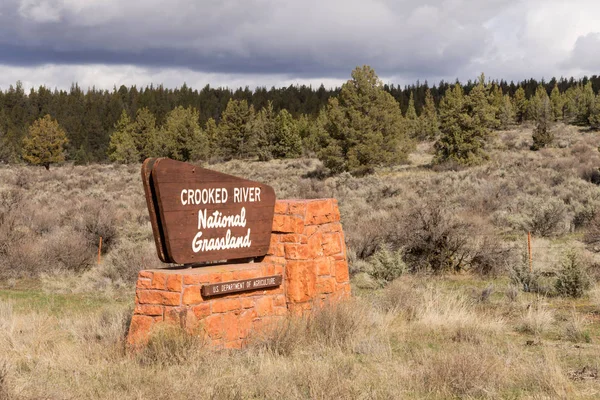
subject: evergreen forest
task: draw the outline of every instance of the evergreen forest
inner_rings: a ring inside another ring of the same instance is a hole
[[[70,161],[80,165],[95,162],[137,163],[150,156],[165,156],[184,161],[218,161],[232,159],[252,159],[293,158],[303,156],[317,156],[332,173],[348,171],[356,175],[367,173],[375,167],[402,163],[416,142],[426,140],[435,141],[435,163],[477,164],[486,160],[485,143],[492,132],[525,123],[534,123],[533,150],[552,145],[552,125],[557,122],[600,128],[600,76],[543,80],[530,79],[515,83],[502,80],[486,80],[483,73],[478,79],[464,83],[443,81],[431,86],[425,81],[402,87],[381,82],[372,68],[365,66],[355,69],[350,80],[339,88],[292,86],[281,88],[214,88],[208,85],[199,90],[184,85],[173,89],[153,85],[141,88],[121,86],[112,90],[84,89],[75,83],[66,91],[41,86],[26,93],[20,81],[0,93],[0,162],[10,164],[24,162],[47,166],[52,162]],[[64,135],[46,143],[39,126]],[[55,152],[44,161],[38,154],[53,145]],[[43,149],[31,148],[35,142]]]

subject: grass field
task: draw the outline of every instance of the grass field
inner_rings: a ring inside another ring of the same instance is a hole
[[[258,163],[234,161],[209,167],[273,185],[279,198],[335,197],[339,200],[351,264],[353,300],[335,307],[324,308],[308,319],[291,319],[267,334],[254,336],[246,350],[217,352],[204,348],[202,342],[173,328],[157,332],[145,352],[127,354],[124,340],[133,305],[136,270],[158,266],[137,166],[93,165],[56,167],[48,171],[21,166],[0,168],[0,399],[79,399],[84,398],[163,399],[309,399],[461,398],[590,399],[600,398],[600,234],[599,144],[598,134],[562,126],[557,133],[557,148],[530,152],[531,130],[502,131],[489,147],[490,160],[484,165],[464,170],[431,169],[431,143],[421,144],[408,165],[379,171],[375,175],[358,178],[346,175],[321,179],[312,177],[320,163],[310,159]],[[533,274],[527,274],[526,232],[533,232]],[[101,264],[96,263],[98,236],[105,238]],[[582,290],[576,294],[556,282]]]
[[[123,342],[133,296],[116,299],[99,295],[58,295],[36,290],[2,290],[0,306],[1,383],[5,398],[20,398],[294,398],[597,398],[600,393],[598,374],[600,360],[600,288],[596,287],[587,297],[575,301],[513,292],[505,279],[487,280],[461,276],[404,276],[379,291],[358,291],[352,302],[330,309],[323,309],[311,320],[293,320],[272,334],[255,338],[249,348],[241,351],[219,352],[203,349],[202,344],[175,331],[158,334],[147,351],[136,355],[127,355]]]

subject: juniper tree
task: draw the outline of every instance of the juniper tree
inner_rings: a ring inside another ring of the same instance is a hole
[[[324,128],[328,135],[323,138],[325,147],[319,152],[319,157],[330,170],[335,173],[346,171],[356,175],[371,172],[376,166],[388,166],[404,162],[414,145],[407,135],[398,103],[390,94],[384,91],[383,87],[374,70],[368,66],[355,68],[352,74],[352,79],[343,84],[339,96],[330,99],[325,112],[326,118]]]
[[[134,136],[133,125],[126,111],[123,110],[119,119],[115,125],[113,133],[111,135],[108,150],[109,159],[114,162],[125,164],[129,164],[138,162],[140,158],[140,154]]]
[[[447,91],[441,102],[439,108],[441,125],[440,126],[441,135],[435,144],[435,150],[434,163],[439,164],[447,162],[454,162],[463,165],[474,165],[479,163],[488,157],[483,150],[484,142],[488,134],[484,128],[475,124],[475,119],[469,114],[470,102],[471,100],[464,95],[462,87],[457,83],[454,87]]]
[[[43,165],[48,171],[51,163],[63,162],[65,159],[64,155],[65,147],[68,141],[65,131],[61,127],[56,120],[52,119],[50,115],[46,114],[45,116],[34,121],[30,126],[27,134],[23,141],[22,155],[24,160],[33,165]]]

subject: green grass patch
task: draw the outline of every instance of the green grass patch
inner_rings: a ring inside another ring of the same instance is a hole
[[[124,293],[109,297],[105,295],[79,294],[65,294],[47,293],[41,290],[37,289],[16,290],[12,289],[0,289],[0,301],[12,303],[15,311],[20,313],[35,312],[57,316],[61,315],[70,314],[88,313],[97,311],[107,307],[125,307],[133,304],[134,297],[132,293]]]

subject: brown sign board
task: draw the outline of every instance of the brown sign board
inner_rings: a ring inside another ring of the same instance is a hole
[[[142,178],[158,255],[161,261],[182,264],[193,264],[206,262],[256,257],[265,255],[269,248],[275,201],[275,194],[272,187],[259,183],[166,158],[149,158],[142,164]]]
[[[274,275],[265,277],[250,279],[235,281],[224,282],[202,286],[201,293],[203,297],[207,297],[225,294],[247,291],[255,290],[280,286],[282,282],[282,275]]]

